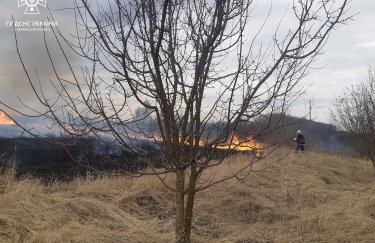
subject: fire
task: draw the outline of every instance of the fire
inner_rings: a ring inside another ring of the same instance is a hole
[[[231,150],[245,152],[251,151],[255,151],[257,157],[262,157],[263,155],[263,147],[260,143],[253,141],[255,140],[251,137],[246,138],[244,141],[240,141],[240,140],[236,134],[233,134],[231,138],[227,143],[228,144],[220,144],[215,146],[215,148],[225,150]]]
[[[257,157],[262,157],[264,152],[263,150],[263,146],[262,144],[255,141],[253,137],[248,137],[243,141],[240,140],[236,134],[233,134],[231,138],[224,144],[217,144],[212,146],[212,148],[222,150],[228,150],[244,152],[248,152],[253,151],[255,152]],[[199,140],[199,146],[202,147],[206,146],[207,143],[205,141],[201,140],[200,142]],[[157,141],[161,142],[162,138],[159,136],[154,136],[154,140]],[[187,141],[186,144],[188,144]]]
[[[0,125],[15,125],[15,122],[7,116],[6,116],[4,112],[0,111]]]

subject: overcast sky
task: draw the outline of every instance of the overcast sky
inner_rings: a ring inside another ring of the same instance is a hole
[[[354,0],[351,4],[351,13],[359,13],[346,26],[341,26],[332,33],[328,42],[323,50],[324,52],[314,64],[317,69],[312,71],[310,75],[303,80],[300,87],[306,87],[306,92],[293,107],[292,114],[300,117],[307,114],[308,99],[314,99],[312,117],[318,121],[329,122],[329,108],[334,97],[343,93],[344,88],[357,83],[366,78],[369,65],[375,66],[375,0]],[[12,21],[12,14],[15,20],[27,21],[44,20],[48,14],[47,9],[40,5],[37,7],[40,15],[25,15],[26,6],[17,7],[17,0],[2,0],[0,4],[0,92],[0,99],[16,107],[20,106],[17,96],[30,105],[36,101],[32,96],[17,55],[12,27],[7,26],[7,21]],[[50,64],[43,43],[43,33],[36,31],[18,31],[22,55],[30,72],[34,74],[36,68],[41,77],[45,80],[52,76]],[[73,33],[74,27],[72,11],[65,10],[63,11],[53,11],[54,15],[59,24],[59,28],[66,33]],[[273,2],[271,18],[279,18],[287,6],[288,0],[259,0],[260,7],[269,6]],[[72,0],[47,0],[48,7],[53,10],[70,7]],[[254,18],[260,17],[266,8],[254,14]],[[57,63],[62,72],[66,71],[62,59],[61,64]],[[71,61],[79,64],[77,59],[71,54]]]

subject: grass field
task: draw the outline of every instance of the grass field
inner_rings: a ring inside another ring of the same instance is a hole
[[[198,194],[196,201],[192,238],[193,242],[233,242],[240,243],[275,242],[375,242],[375,172],[370,162],[343,156],[314,152],[303,154],[290,154],[285,159],[262,171],[252,173],[242,181],[232,180],[224,182]],[[57,182],[46,185],[33,178],[14,179],[14,170],[2,171],[0,178],[0,242],[174,242],[174,195],[154,177],[126,178],[128,177],[78,178],[68,183]],[[250,158],[243,155],[229,157],[223,165],[208,172],[202,180],[209,180],[213,177],[218,177],[246,162]],[[174,179],[170,177],[166,181],[172,184]]]

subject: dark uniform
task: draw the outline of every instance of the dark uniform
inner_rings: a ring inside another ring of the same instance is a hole
[[[301,150],[303,153],[305,149],[304,147],[305,143],[305,139],[302,133],[298,133],[296,138],[295,139],[295,140],[297,143],[296,151],[295,151],[297,154],[298,150]]]

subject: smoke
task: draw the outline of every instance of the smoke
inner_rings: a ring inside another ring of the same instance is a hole
[[[73,7],[73,1],[61,1],[47,0],[47,5],[49,9],[42,7],[39,8],[40,14],[36,15],[24,15],[24,7],[17,8],[17,1],[3,1],[0,7],[0,82],[1,86],[0,93],[0,100],[5,103],[21,111],[25,111],[24,107],[21,103],[25,103],[33,107],[38,107],[39,104],[31,88],[18,56],[15,39],[14,30],[12,26],[6,25],[6,21],[52,21],[50,15],[49,10],[51,10],[54,20],[58,22],[58,27],[62,32],[64,36],[75,33],[74,14],[73,10],[66,9]],[[49,45],[51,56],[59,74],[65,78],[71,77],[71,73],[61,52],[57,46],[52,30],[44,31],[16,31],[19,49],[26,68],[33,82],[39,87],[39,81],[41,86],[46,94],[51,93],[52,89],[50,81],[56,79],[44,41],[44,33],[46,34],[46,40]],[[72,65],[78,68],[81,66],[81,60],[68,48],[64,48]],[[64,11],[59,11],[59,9],[64,9]]]

